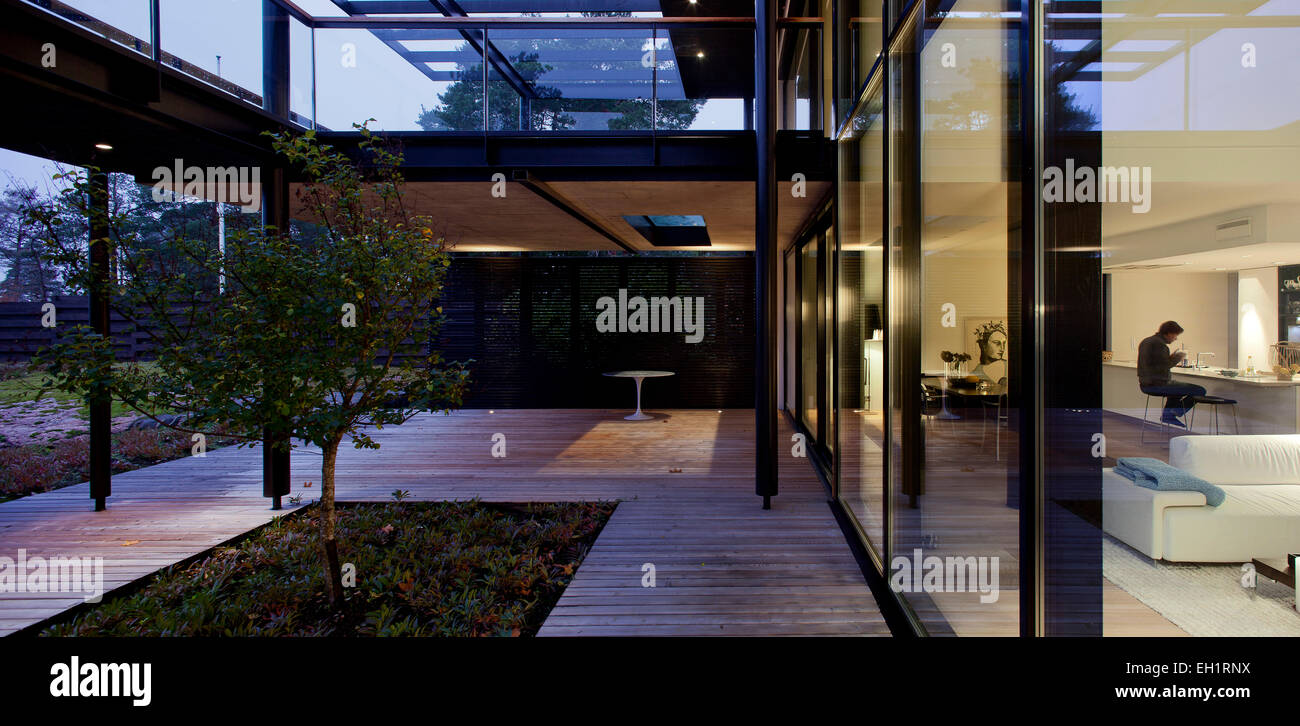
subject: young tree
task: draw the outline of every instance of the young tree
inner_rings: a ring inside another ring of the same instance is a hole
[[[131,228],[123,214],[108,219],[123,273],[111,292],[114,307],[152,337],[158,358],[149,365],[130,363],[113,368],[111,342],[83,328],[69,331],[36,359],[47,375],[45,387],[85,394],[104,389],[133,409],[188,433],[221,433],[255,445],[267,426],[322,449],[320,512],[322,554],[330,600],[337,608],[344,600],[336,540],[335,465],[340,444],[349,439],[357,448],[379,448],[368,431],[404,422],[423,409],[448,411],[459,405],[469,376],[463,364],[445,362],[431,343],[443,316],[438,301],[450,259],[445,243],[433,235],[430,221],[412,215],[404,203],[399,156],[361,125],[364,165],[316,141],[314,133],[271,135],[275,151],[307,179],[297,193],[298,207],[313,226],[297,233],[268,226],[237,230],[228,237],[224,259],[207,239],[178,236],[165,246]],[[42,224],[53,259],[83,288],[92,284],[83,249],[62,245],[59,214],[54,207],[37,207],[30,214]],[[89,215],[98,214],[84,204],[88,184],[83,176],[66,194]],[[226,293],[215,295],[210,281],[220,272],[226,277]],[[185,414],[183,424],[161,417],[170,411]]]

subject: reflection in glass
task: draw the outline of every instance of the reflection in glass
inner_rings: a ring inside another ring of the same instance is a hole
[[[1003,5],[985,0],[959,0],[943,15],[927,18],[919,58],[920,199],[916,207],[907,206],[913,187],[902,186],[903,225],[918,224],[919,250],[902,255],[904,265],[919,266],[918,290],[906,292],[918,318],[910,329],[919,335],[919,348],[907,350],[897,363],[920,373],[922,390],[901,393],[922,398],[917,421],[903,426],[903,433],[922,442],[916,461],[918,481],[895,495],[891,575],[921,624],[932,634],[1011,635],[1018,633],[1019,510],[1008,503],[1007,487],[1015,437],[1009,433],[1008,399],[1002,386],[979,386],[981,377],[1006,378],[1006,354],[1016,342],[1007,336],[1009,236],[1020,232],[1011,222],[1010,201],[1018,196],[1010,181],[1009,148],[1016,133],[1016,26],[987,22]],[[954,572],[928,584],[911,582],[907,568],[929,570],[933,561]],[[956,376],[945,361],[967,356],[971,362]],[[903,236],[899,244],[918,244],[914,237]],[[901,83],[900,92],[910,96],[913,86]],[[905,156],[913,151],[905,145],[894,152]],[[973,365],[980,374],[968,375]]]
[[[883,555],[883,451],[885,432],[884,359],[885,351],[883,311],[884,278],[883,211],[884,136],[882,96],[878,89],[853,116],[849,135],[840,141],[839,223],[840,243],[838,254],[839,293],[838,314],[840,355],[838,417],[840,428],[838,465],[840,497],[879,554]]]
[[[1293,92],[1300,69],[1300,3],[1290,0],[1214,3],[1196,16],[1172,14],[1163,2],[1138,0],[1095,18],[1046,16],[1047,63],[1061,71],[1045,92],[1054,103],[1043,129],[1047,165],[1089,167],[1099,180],[1092,191],[1075,186],[1072,200],[1043,196],[1051,263],[1078,281],[1062,298],[1062,315],[1096,322],[1101,331],[1090,339],[1086,368],[1073,378],[1099,381],[1094,396],[1106,444],[1103,458],[1087,473],[1087,501],[1061,504],[1100,539],[1094,574],[1106,594],[1102,631],[1106,635],[1297,635],[1289,592],[1266,576],[1252,588],[1236,587],[1247,559],[1277,562],[1300,547],[1300,539],[1273,541],[1268,518],[1236,528],[1218,515],[1249,504],[1257,493],[1249,484],[1271,478],[1262,462],[1280,450],[1243,461],[1237,435],[1297,434],[1295,381],[1278,383],[1272,368],[1296,318],[1285,280],[1300,258],[1300,180],[1294,160],[1300,155],[1300,96]],[[1182,422],[1193,429],[1156,423],[1165,401],[1142,393],[1136,373],[1137,347],[1168,319],[1186,329],[1170,347],[1187,351],[1191,368],[1173,368],[1171,381],[1203,386],[1208,395],[1239,402],[1236,406],[1202,400]],[[1150,506],[1134,484],[1114,471],[1120,458],[1153,457],[1222,487],[1227,499],[1216,509],[1203,505],[1163,509]],[[1045,412],[1049,435],[1067,435],[1072,406],[1064,400]],[[1083,477],[1081,468],[1057,461],[1045,474],[1051,482]],[[1203,464],[1209,461],[1238,462],[1229,480]],[[1048,586],[1069,587],[1068,572],[1049,577]],[[1250,364],[1267,372],[1267,378],[1243,378]],[[1124,169],[1129,183],[1099,181]],[[1253,445],[1273,447],[1286,439],[1255,439]],[[1158,539],[1142,533],[1155,526]]]
[[[800,250],[800,267],[801,327],[800,336],[801,354],[800,361],[801,381],[800,392],[801,396],[800,409],[804,425],[815,440],[818,434],[819,413],[818,408],[818,318],[822,302],[818,294],[818,269],[819,257],[815,239]]]

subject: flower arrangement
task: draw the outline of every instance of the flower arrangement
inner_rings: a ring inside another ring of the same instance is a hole
[[[970,354],[959,352],[953,352],[945,350],[941,352],[941,358],[950,372],[959,372],[962,365],[973,358]]]

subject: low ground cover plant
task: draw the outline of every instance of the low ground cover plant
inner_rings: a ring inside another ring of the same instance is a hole
[[[166,568],[134,594],[108,598],[70,621],[47,628],[43,636],[528,636],[536,633],[614,509],[612,502],[508,505],[471,502],[398,502],[340,506],[337,511],[340,557],[346,594],[341,608],[332,607],[327,582],[317,560],[320,510],[314,506],[276,520],[236,546],[223,548],[188,566]]]

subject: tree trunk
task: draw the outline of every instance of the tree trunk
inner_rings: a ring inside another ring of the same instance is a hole
[[[320,507],[321,544],[325,567],[326,584],[332,606],[337,610],[343,608],[344,594],[341,578],[341,567],[338,555],[336,535],[335,481],[335,467],[338,449],[341,439],[333,438],[323,444],[323,456]]]

